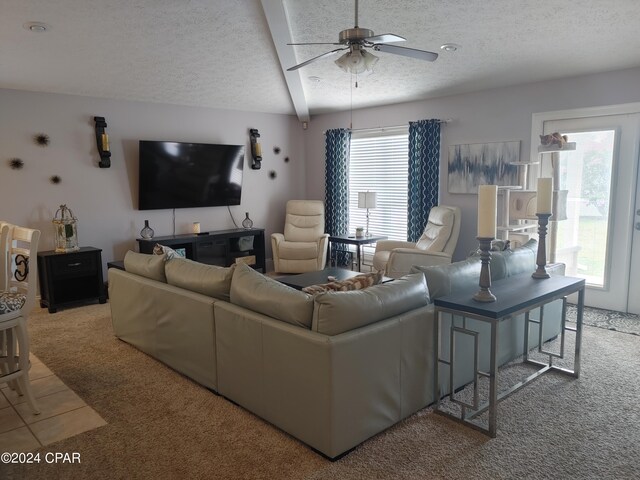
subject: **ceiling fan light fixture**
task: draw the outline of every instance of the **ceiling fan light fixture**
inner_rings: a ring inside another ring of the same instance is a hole
[[[374,66],[380,58],[357,46],[352,46],[351,50],[343,55],[334,62],[344,71],[353,74],[360,74],[366,72],[372,72]]]

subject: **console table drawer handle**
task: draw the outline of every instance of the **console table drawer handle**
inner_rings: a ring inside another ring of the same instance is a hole
[[[74,267],[82,265],[82,262],[77,262],[75,263],[70,263],[66,266],[70,267]]]

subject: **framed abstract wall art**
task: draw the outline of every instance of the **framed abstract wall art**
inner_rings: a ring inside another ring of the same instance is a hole
[[[512,163],[519,163],[520,141],[513,141],[509,142],[501,142],[453,145],[449,147],[448,170],[448,193],[477,194],[478,185],[485,184],[504,186],[518,185],[518,167]]]

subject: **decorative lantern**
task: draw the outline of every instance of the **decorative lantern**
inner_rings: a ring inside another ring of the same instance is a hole
[[[53,222],[55,233],[55,252],[63,253],[75,251],[79,250],[77,234],[77,220],[70,209],[65,205],[61,205],[55,214]]]

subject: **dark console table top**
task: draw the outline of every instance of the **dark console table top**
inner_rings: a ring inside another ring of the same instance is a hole
[[[561,276],[552,276],[547,279],[533,279],[530,273],[525,273],[494,282],[489,289],[498,299],[494,302],[483,303],[473,300],[472,295],[479,290],[479,286],[473,289],[469,289],[442,297],[434,299],[435,306],[495,319],[501,318],[518,312],[538,303],[546,303],[557,297],[576,292],[585,287],[585,279]]]

